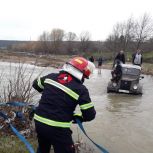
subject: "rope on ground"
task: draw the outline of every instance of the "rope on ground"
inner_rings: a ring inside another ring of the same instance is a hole
[[[81,120],[76,119],[76,121],[78,125],[83,132],[90,141],[103,153],[109,153],[106,149],[94,142],[87,134],[81,122],[79,121]]]
[[[34,149],[33,148],[30,143],[26,140],[24,136],[21,134],[20,133],[11,123],[11,121],[8,117],[5,112],[0,111],[0,117],[2,117],[9,125],[11,129],[15,134],[25,145],[29,152],[30,153],[35,153]],[[20,106],[18,107],[24,106],[28,106],[24,103],[18,102],[10,102],[8,103],[0,103],[0,105],[4,105],[2,106],[7,105],[5,106],[9,105],[14,106]]]

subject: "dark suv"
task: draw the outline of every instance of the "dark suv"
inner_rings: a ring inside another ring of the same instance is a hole
[[[140,85],[139,80],[143,78],[143,76],[140,76],[141,72],[141,67],[136,65],[127,64],[123,64],[121,65],[122,67],[122,76],[118,83],[111,81],[108,83],[107,90],[108,94],[110,92],[119,92],[135,94],[142,94],[142,85]]]

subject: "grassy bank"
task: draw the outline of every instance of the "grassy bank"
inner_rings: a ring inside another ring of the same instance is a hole
[[[0,153],[29,153],[29,152],[26,147],[23,143],[23,142],[20,141],[17,137],[11,136],[9,137],[1,137],[0,140]],[[34,147],[34,151],[35,149],[36,151],[37,143],[36,139],[31,139],[33,138],[29,139],[28,140],[33,147]]]
[[[152,75],[153,77],[153,64],[149,63],[143,63],[142,68],[142,72],[143,74]]]
[[[142,66],[142,74],[151,75],[153,76],[153,64],[151,63],[143,63]],[[104,69],[110,69],[111,71],[112,67],[112,61],[108,61],[110,62],[105,62],[102,67]],[[130,63],[129,62],[129,64],[130,64]]]

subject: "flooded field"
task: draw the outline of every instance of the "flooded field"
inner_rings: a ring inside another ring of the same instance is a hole
[[[91,122],[83,124],[89,136],[97,143],[101,145],[105,148],[111,153],[153,153],[153,77],[144,75],[144,79],[140,81],[143,86],[143,95],[133,95],[123,94],[107,93],[107,85],[109,80],[111,76],[110,74],[110,70],[102,70],[102,74],[98,74],[97,70],[95,70],[93,76],[92,74],[91,79],[85,81],[85,84],[89,90],[91,98],[94,103],[97,114],[96,118]],[[51,72],[57,72],[58,70],[51,68],[43,68],[37,67],[34,74],[33,79],[43,70],[44,70],[42,75],[47,74]],[[1,67],[1,71],[5,69],[7,71],[6,75],[10,73],[9,67],[10,65],[6,63],[0,63]],[[74,130],[74,138],[75,140],[76,125],[73,125],[72,129]],[[29,70],[33,68],[33,65],[28,67]],[[95,149],[94,153],[98,153],[98,150]],[[84,139],[87,139],[82,135]]]

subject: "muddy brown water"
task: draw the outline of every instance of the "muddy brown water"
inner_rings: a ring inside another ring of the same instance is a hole
[[[94,102],[97,113],[96,119],[88,124],[84,124],[88,134],[92,137],[93,140],[100,144],[105,148],[111,153],[153,153],[153,77],[144,75],[144,79],[140,81],[143,87],[143,95],[135,95],[123,94],[107,93],[107,84],[110,79],[111,75],[109,70],[103,70],[100,76],[96,70],[89,81],[88,79],[85,83],[88,88],[91,95],[92,101]]]
[[[143,86],[143,96],[138,95],[120,94],[111,93],[107,93],[107,84],[111,77],[110,70],[105,70],[103,69],[100,75],[96,69],[90,79],[85,81],[85,84],[89,90],[91,98],[94,103],[97,114],[95,120],[83,124],[89,136],[97,143],[101,145],[105,148],[111,153],[153,153],[153,77],[144,75],[144,79],[140,81]],[[47,74],[51,72],[55,72],[59,71],[52,68],[44,68],[37,67],[34,76],[35,77],[44,69],[44,73],[42,74]],[[78,132],[77,125],[72,125],[72,129],[74,132],[73,137],[77,140],[76,130]],[[10,65],[6,63],[0,63],[1,69],[10,70],[6,68],[10,66]],[[80,133],[81,137],[91,146],[93,146],[86,138],[82,133]],[[94,148],[95,149],[94,153],[99,153],[98,149]],[[29,68],[32,69],[31,65]]]

